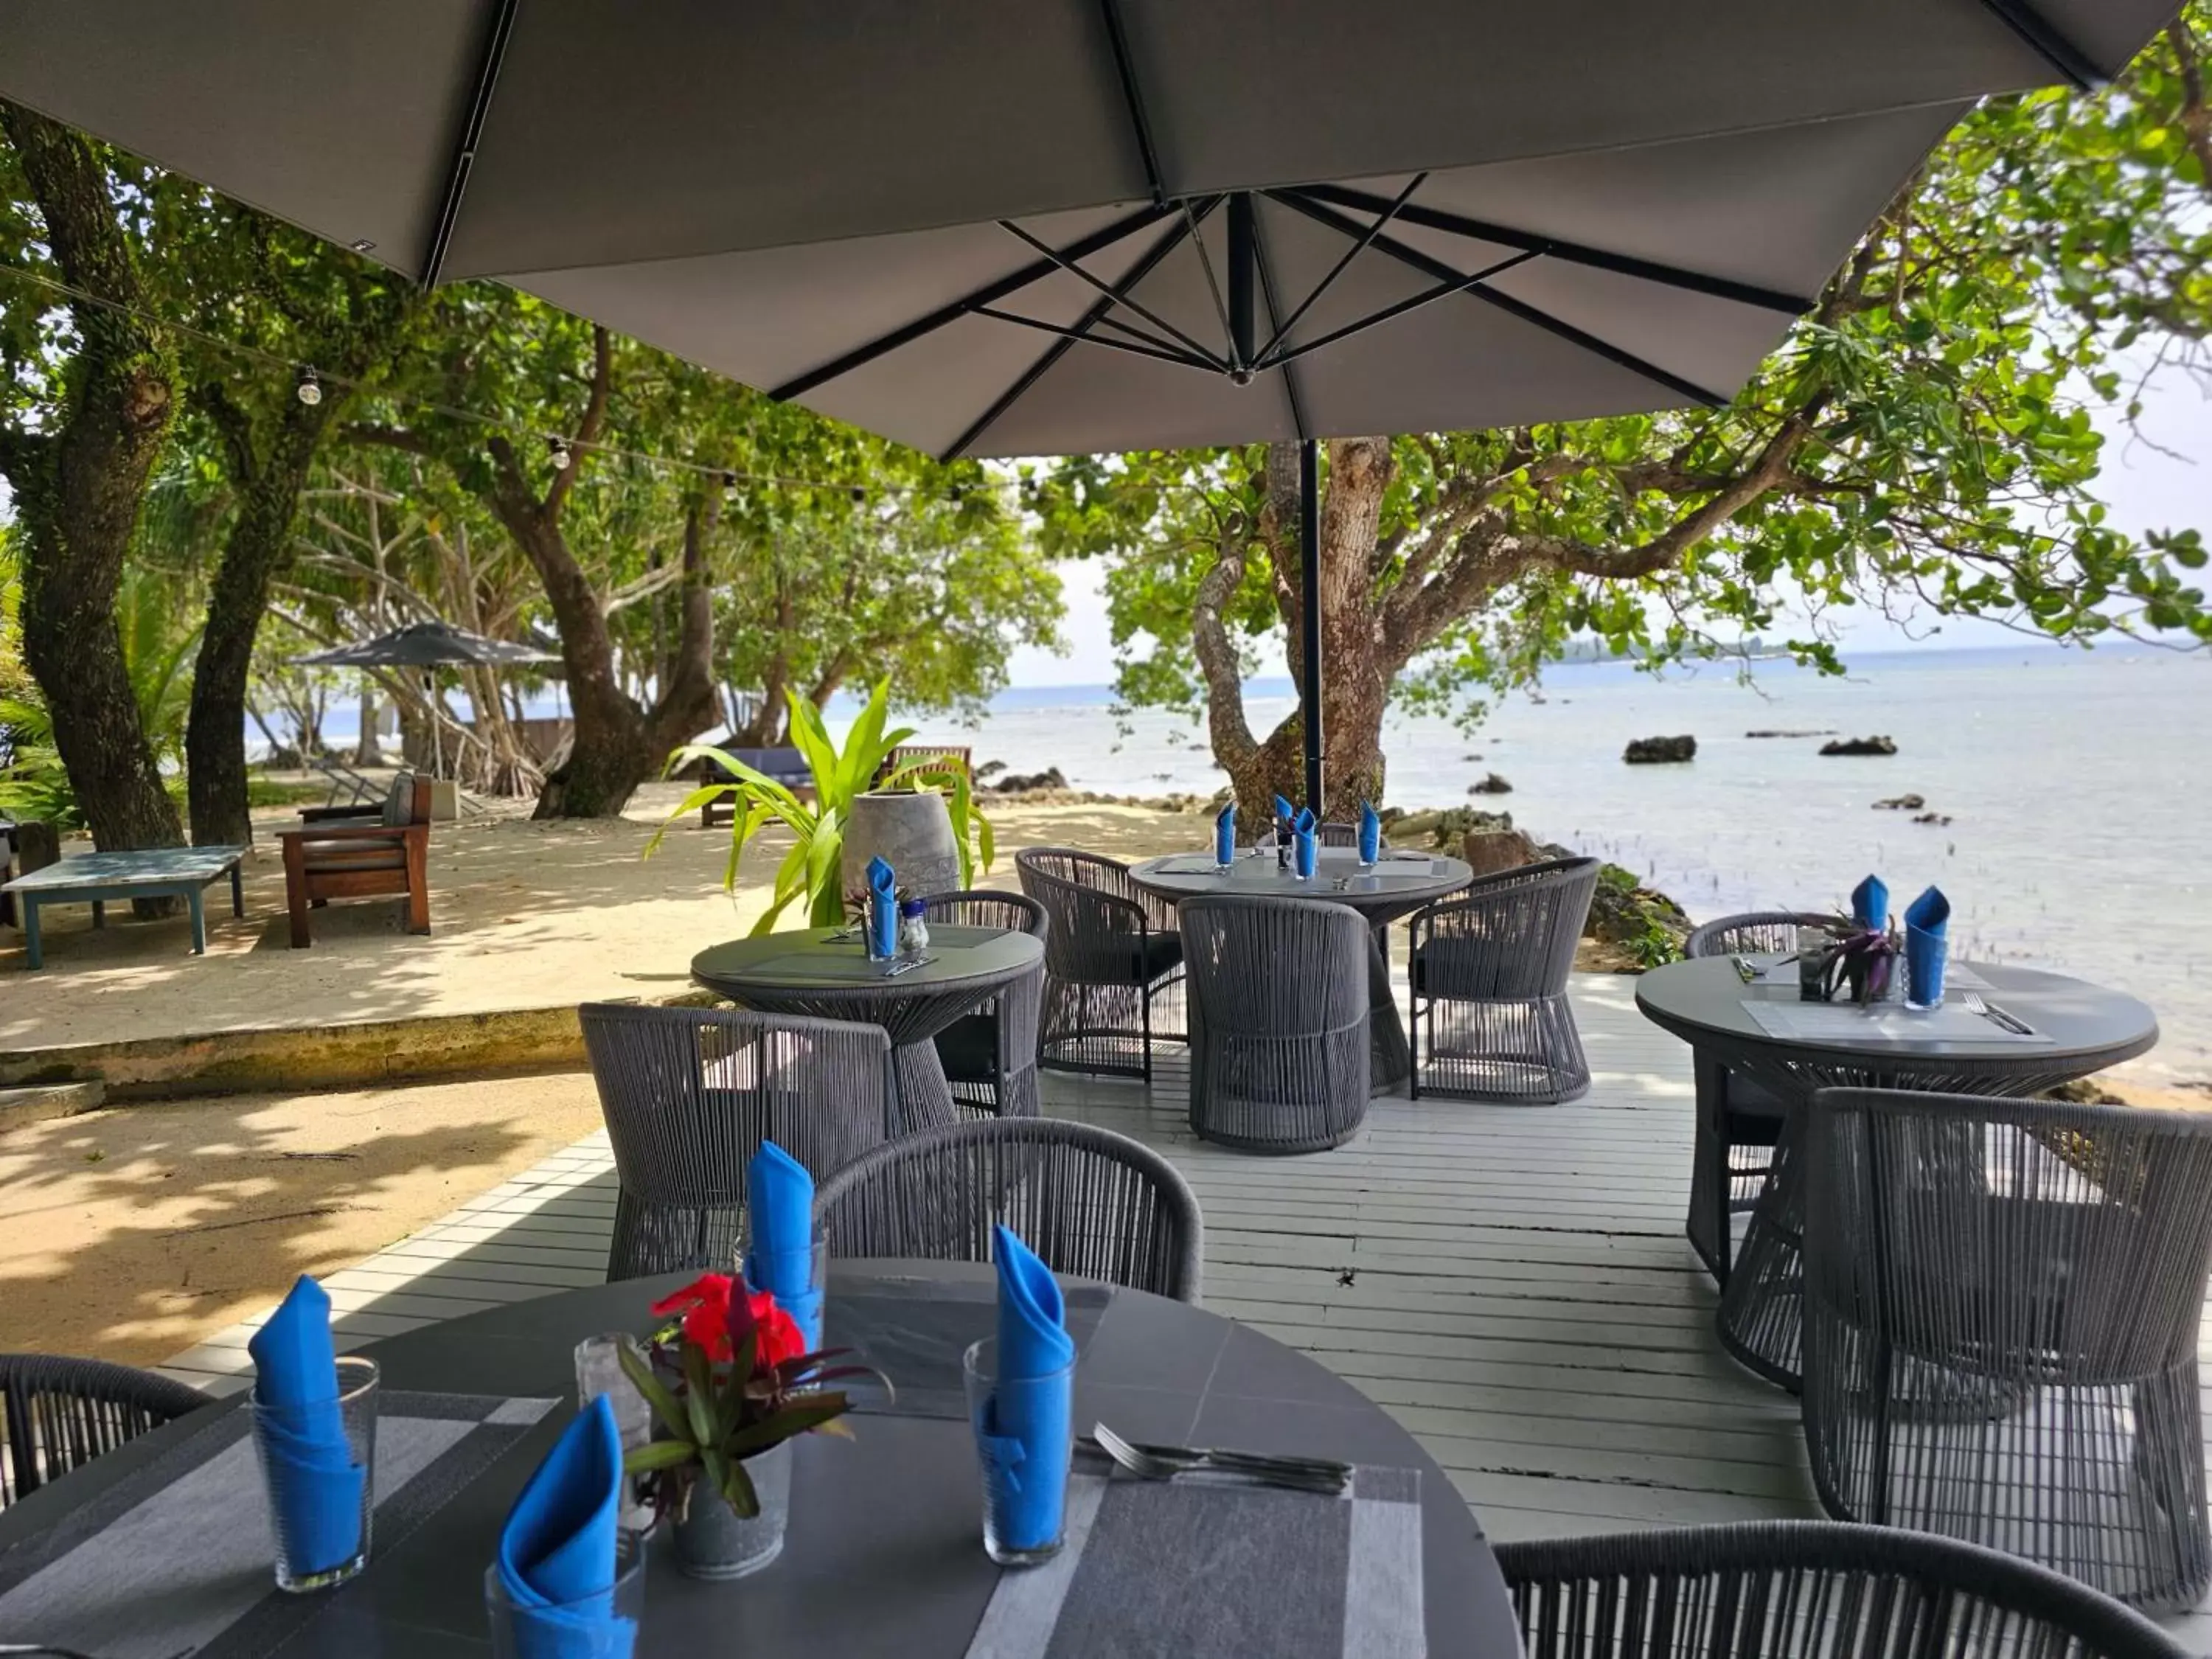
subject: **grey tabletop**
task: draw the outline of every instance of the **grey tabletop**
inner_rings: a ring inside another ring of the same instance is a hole
[[[1215,866],[1210,851],[1178,854],[1146,860],[1131,867],[1130,878],[1141,890],[1170,900],[1218,895],[1316,899],[1345,904],[1364,913],[1383,911],[1400,914],[1457,892],[1473,878],[1471,866],[1447,855],[1387,850],[1370,872],[1360,868],[1354,848],[1320,848],[1315,877],[1306,880],[1279,866],[1273,848],[1239,849],[1239,857],[1224,871]]]
[[[922,964],[899,970],[902,961],[869,962],[857,930],[817,928],[741,939],[711,946],[693,958],[693,978],[744,1001],[753,992],[786,988],[799,991],[842,993],[877,989],[896,996],[932,993],[964,983],[1000,983],[1042,963],[1042,943],[1024,933],[947,924],[933,926]]]
[[[769,1651],[913,1659],[965,1655],[1000,1576],[981,1549],[979,1490],[971,1430],[960,1417],[868,1414],[854,1418],[852,1441],[809,1436],[798,1442],[789,1542],[774,1567],[737,1585],[686,1581],[659,1549],[652,1561],[639,1653]],[[1133,1439],[1309,1454],[1419,1472],[1426,1652],[1435,1659],[1519,1659],[1517,1627],[1498,1566],[1456,1488],[1401,1425],[1322,1366],[1246,1327],[1174,1301],[1116,1289],[1080,1349],[1076,1422],[1103,1419]],[[591,1333],[645,1327],[647,1304],[691,1277],[680,1274],[557,1294],[431,1326],[363,1349],[380,1362],[383,1389],[471,1396],[561,1396],[561,1402],[482,1473],[395,1538],[380,1528],[375,1555],[362,1578],[326,1597],[287,1650],[349,1659],[404,1650],[413,1659],[485,1653],[483,1576],[507,1509],[571,1413],[574,1343]],[[234,1400],[153,1432],[0,1512],[0,1550],[58,1524],[238,1402]],[[975,1291],[991,1270],[971,1263],[839,1262],[832,1266],[829,1340],[838,1340],[840,1297],[962,1296],[987,1331],[991,1304]],[[1181,1656],[1261,1655],[1231,1631],[1173,1648]]]
[[[212,883],[240,860],[247,849],[233,845],[106,852],[70,857],[7,882],[5,890],[40,892],[88,886],[163,885],[191,881]]]
[[[2021,1062],[2076,1064],[2084,1072],[2118,1063],[2154,1047],[2159,1036],[2156,1018],[2148,1006],[2126,994],[2045,970],[1978,963],[1958,964],[1986,986],[1989,1000],[2017,1014],[2050,1041],[2030,1047],[1991,1026],[1987,1038],[1898,1036],[1911,1024],[1911,1016],[1868,1022],[1865,1035],[1808,1038],[1773,1036],[1745,1005],[1753,1002],[1797,1002],[1795,981],[1746,985],[1727,958],[1702,958],[1669,964],[1641,975],[1635,995],[1645,1017],[1687,1041],[1718,1048],[1763,1050],[1879,1069],[1887,1060],[1906,1070],[1968,1069],[1985,1064],[2002,1069]],[[1953,982],[1950,1000],[1966,988]]]

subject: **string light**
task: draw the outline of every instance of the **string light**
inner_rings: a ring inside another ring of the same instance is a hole
[[[316,370],[311,366],[303,366],[299,372],[295,386],[295,396],[300,403],[309,407],[319,405],[324,396]]]
[[[547,441],[550,463],[557,471],[565,471],[572,465],[573,455],[566,441],[560,437],[548,437]]]

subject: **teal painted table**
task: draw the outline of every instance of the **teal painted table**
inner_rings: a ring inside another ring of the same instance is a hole
[[[179,896],[188,902],[194,954],[205,953],[203,890],[228,874],[234,916],[244,916],[240,863],[246,848],[233,845],[100,853],[66,859],[8,882],[2,890],[15,896],[21,907],[28,969],[42,968],[43,957],[40,912],[42,905],[89,902],[95,927],[104,927],[106,902]]]

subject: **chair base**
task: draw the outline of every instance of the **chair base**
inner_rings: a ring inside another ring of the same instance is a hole
[[[1042,1069],[1077,1074],[1152,1079],[1154,1042],[1188,1043],[1184,1023],[1182,971],[1179,969],[1148,986],[1072,982],[1048,975],[1042,1012],[1038,1062]]]
[[[1565,994],[1532,1000],[1488,1002],[1432,998],[1415,1003],[1412,1031],[1413,1066],[1410,1085],[1413,1099],[1429,1095],[1503,1104],[1560,1105],[1586,1094],[1592,1080],[1571,1009]]]

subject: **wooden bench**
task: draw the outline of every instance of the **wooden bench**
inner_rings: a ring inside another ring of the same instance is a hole
[[[432,806],[432,780],[425,775],[404,771],[396,775],[385,802],[357,805],[312,807],[301,811],[301,827],[278,832],[285,870],[291,946],[303,949],[312,944],[309,912],[335,898],[402,896],[407,902],[407,932],[429,934],[427,860]]]
[[[723,750],[731,757],[791,789],[801,801],[810,800],[814,793],[812,774],[802,751],[796,747],[732,748]],[[734,824],[737,809],[734,798],[726,796],[706,803],[701,809],[702,828],[713,828]],[[733,775],[710,760],[703,759],[697,763],[693,774],[699,782],[708,783],[731,780]]]

